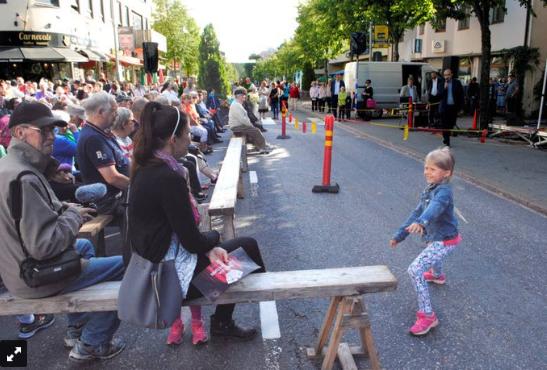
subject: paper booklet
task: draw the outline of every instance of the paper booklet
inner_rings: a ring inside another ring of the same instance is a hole
[[[192,280],[192,283],[209,301],[214,302],[223,292],[227,290],[230,285],[240,280],[252,272],[260,268],[247,254],[241,246],[229,254],[228,269],[216,263],[212,263]]]

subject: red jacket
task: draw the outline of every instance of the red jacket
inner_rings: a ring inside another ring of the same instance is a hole
[[[299,98],[299,90],[297,86],[291,86],[289,92],[289,96],[292,98]]]

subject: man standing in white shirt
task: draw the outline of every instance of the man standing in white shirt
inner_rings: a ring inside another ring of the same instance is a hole
[[[340,73],[335,75],[337,76],[336,77],[334,81],[332,81],[331,86],[331,106],[333,114],[335,118],[337,117],[338,97],[339,92],[341,88],[341,87],[345,87],[345,83],[344,82],[341,78],[342,78],[342,74]]]
[[[429,108],[428,116],[429,126],[432,127],[438,126],[435,122],[438,115],[439,106],[442,96],[444,89],[444,80],[440,77],[436,71],[431,72],[431,80],[429,80],[427,84],[428,104],[428,110]]]

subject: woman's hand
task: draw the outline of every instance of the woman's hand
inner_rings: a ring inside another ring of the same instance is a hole
[[[395,248],[397,246],[398,242],[396,241],[397,240],[391,239],[389,243],[390,243],[390,247]]]
[[[413,223],[405,229],[407,231],[412,234],[412,233],[417,234],[423,235],[424,231],[424,230],[423,226],[417,223]]]
[[[209,251],[207,255],[211,263],[215,263],[220,265],[224,268],[228,269],[228,268],[227,264],[229,259],[228,254],[226,250],[220,247],[215,247]]]

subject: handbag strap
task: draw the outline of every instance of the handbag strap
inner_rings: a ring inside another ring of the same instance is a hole
[[[32,175],[36,177],[40,182],[45,191],[50,204],[53,208],[53,202],[50,194],[47,188],[41,178],[32,171],[26,170],[18,174],[17,178],[10,183],[10,213],[14,221],[20,244],[24,254],[26,258],[29,258],[30,256],[24,244],[21,234],[20,227],[20,223],[22,216],[22,189],[21,178],[26,175]]]

